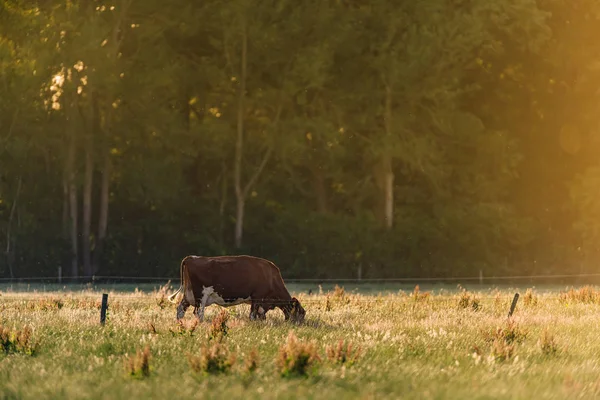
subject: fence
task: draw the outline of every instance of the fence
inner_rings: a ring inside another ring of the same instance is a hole
[[[438,283],[472,282],[481,284],[489,283],[527,281],[545,283],[555,282],[560,280],[567,281],[575,281],[585,279],[589,281],[600,281],[600,273],[568,274],[513,275],[507,276],[485,276],[481,273],[477,276],[447,277],[409,277],[385,278],[283,278],[286,283],[411,283],[417,283],[421,282]],[[81,284],[90,283],[129,283],[179,282],[179,276],[173,277],[107,276],[94,276],[64,277],[60,274],[56,276],[34,277],[0,278],[0,283],[77,283]]]

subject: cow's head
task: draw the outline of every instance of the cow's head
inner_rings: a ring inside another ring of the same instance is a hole
[[[291,314],[291,320],[295,322],[303,322],[305,317],[306,312],[298,300],[294,297],[292,299],[292,306],[290,314]]]

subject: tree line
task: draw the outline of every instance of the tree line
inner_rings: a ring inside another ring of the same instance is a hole
[[[304,0],[170,2],[168,6],[158,1],[1,0],[0,5],[0,181],[0,273],[7,277],[54,275],[58,266],[69,276],[113,275],[144,276],[174,275],[184,255],[252,254],[274,260],[288,277],[434,277],[476,275],[481,269],[487,275],[594,271],[600,227],[600,142],[598,114],[600,78],[598,34],[600,4],[592,0],[436,0],[422,1]]]

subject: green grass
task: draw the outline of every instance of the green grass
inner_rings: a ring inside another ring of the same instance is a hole
[[[105,327],[99,324],[100,291],[88,290],[65,292],[0,292],[0,326],[15,331],[30,327],[37,347],[33,355],[21,352],[0,353],[0,399],[47,399],[212,398],[277,399],[300,398],[420,399],[555,398],[591,398],[600,395],[600,341],[598,335],[600,303],[578,301],[590,298],[590,290],[561,297],[559,291],[534,291],[526,303],[524,289],[510,324],[506,317],[515,290],[486,290],[475,293],[479,301],[479,308],[460,306],[461,294],[455,291],[415,297],[409,293],[371,290],[369,294],[353,293],[348,288],[340,298],[331,291],[309,295],[304,291],[295,293],[308,311],[305,323],[299,326],[284,322],[281,311],[271,311],[266,321],[248,321],[249,306],[229,308],[228,329],[220,344],[236,359],[230,370],[216,374],[196,372],[189,364],[216,343],[209,338],[211,322],[221,310],[217,305],[207,309],[205,322],[193,328],[193,317],[189,309],[183,328],[175,323],[175,305],[161,302],[162,292],[110,292],[108,317]],[[319,358],[309,369],[306,376],[284,377],[278,366],[279,348],[287,342],[290,330],[294,331],[301,347],[314,341]],[[353,363],[340,363],[328,357],[326,349],[339,347],[340,339],[361,351]],[[258,355],[258,366],[250,372],[246,363],[255,348]],[[146,363],[150,366],[142,373],[135,373],[125,367]],[[140,358],[146,347],[151,350],[147,361]]]

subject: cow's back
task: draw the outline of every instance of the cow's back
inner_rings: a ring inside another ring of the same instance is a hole
[[[291,296],[285,287],[279,268],[271,262],[261,258],[249,256],[226,256],[212,257],[190,256],[184,259],[186,272],[196,298],[201,298],[203,289],[211,287],[225,299],[238,299],[242,298],[291,300]]]

